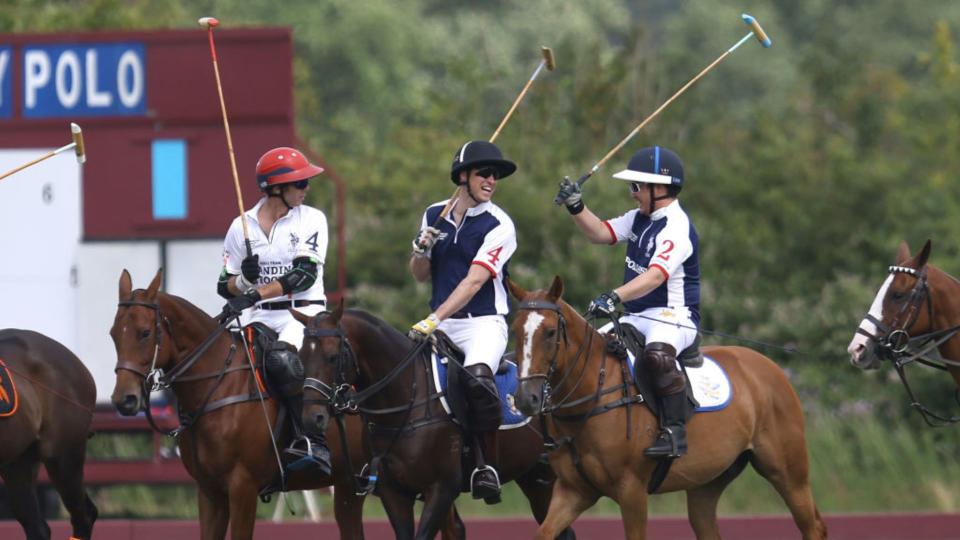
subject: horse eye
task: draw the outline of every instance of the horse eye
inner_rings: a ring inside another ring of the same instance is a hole
[[[547,339],[554,339],[556,335],[556,329],[554,328],[549,328],[544,331],[544,337]]]
[[[897,302],[901,302],[905,299],[906,295],[905,293],[896,291],[892,291],[890,297],[891,295],[891,300]]]
[[[140,332],[138,339],[141,341],[145,341],[151,334],[151,330],[149,329],[145,329]]]

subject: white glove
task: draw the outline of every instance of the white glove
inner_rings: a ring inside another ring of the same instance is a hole
[[[435,243],[436,243],[441,231],[436,228],[428,226],[420,230],[417,236],[412,243],[413,251],[414,255],[422,257],[427,257]]]

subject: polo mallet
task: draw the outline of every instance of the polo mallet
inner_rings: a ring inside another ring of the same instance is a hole
[[[578,186],[582,186],[590,177],[598,171],[601,166],[637,134],[647,124],[691,86],[739,47],[753,35],[766,48],[771,47],[772,43],[770,39],[761,27],[755,18],[748,14],[744,13],[741,18],[752,30],[688,82],[660,106],[637,126],[586,173],[581,176],[576,182]],[[554,201],[558,206],[563,202],[559,196]]]
[[[236,194],[245,243],[247,256],[252,256],[252,251],[247,222],[244,216],[245,207],[243,201],[238,175],[233,145],[223,93],[213,35],[213,29],[219,25],[219,21],[212,17],[202,17],[198,21],[201,27],[207,30],[216,84],[226,137],[232,173],[235,186]]]
[[[49,152],[33,160],[0,175],[1,180],[31,166],[41,162],[69,149],[74,149],[76,156],[77,162],[81,164],[85,163],[86,159],[85,149],[82,131],[79,125],[75,123],[70,123],[71,129],[72,142],[57,149]]]
[[[489,140],[492,144],[496,139],[519,105],[544,67],[549,71],[553,71],[556,66],[553,51],[548,47],[541,47],[541,53],[543,58],[531,76],[522,89],[510,108]],[[441,212],[433,226],[436,227],[455,206],[461,189],[458,185],[454,192]]]

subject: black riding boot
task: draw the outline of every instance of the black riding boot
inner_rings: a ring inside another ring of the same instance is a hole
[[[488,504],[496,504],[501,502],[501,489],[499,477],[496,469],[497,461],[497,442],[498,430],[493,430],[474,436],[474,444],[476,460],[476,467],[471,475],[471,491],[473,499],[482,499]]]
[[[293,396],[287,396],[285,400],[293,426],[294,435],[292,444],[283,451],[285,455],[296,460],[287,465],[287,469],[294,471],[317,467],[323,474],[330,475],[331,469],[330,452],[325,439],[325,433],[308,433],[303,429],[302,420],[302,408],[303,398],[301,393]]]
[[[661,432],[653,445],[644,451],[645,456],[655,458],[677,458],[687,453],[687,444],[685,426],[686,392],[680,392],[661,397],[662,415],[663,419]]]

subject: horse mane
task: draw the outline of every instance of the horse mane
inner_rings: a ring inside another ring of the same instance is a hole
[[[191,316],[205,323],[209,323],[210,327],[214,326],[216,322],[214,318],[203,310],[184,298],[171,294],[160,291],[157,294],[157,302],[159,303],[161,299],[165,299],[171,301],[177,308],[187,312]],[[145,294],[147,289],[137,289],[132,292],[132,298],[136,298],[138,294]]]
[[[350,308],[344,312],[344,317],[349,316],[358,319],[369,326],[389,340],[394,343],[401,343],[405,344],[409,347],[410,343],[404,334],[380,318],[366,311],[356,308]]]

